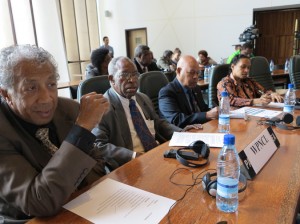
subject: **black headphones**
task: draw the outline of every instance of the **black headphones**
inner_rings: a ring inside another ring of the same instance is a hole
[[[202,181],[202,185],[203,189],[207,191],[209,195],[215,197],[217,192],[217,174],[216,172],[212,173],[208,172],[203,176]],[[240,172],[239,183],[240,181],[243,185],[238,191],[238,193],[243,192],[247,187],[247,180],[245,176],[241,173]],[[213,177],[215,178],[212,178]]]
[[[207,144],[200,140],[193,142],[188,146],[183,148],[178,149],[176,153],[176,159],[182,164],[189,167],[196,168],[206,165],[208,163],[208,159],[210,152],[209,146]],[[185,152],[189,151],[192,150],[199,155],[200,159],[203,158],[204,160],[204,162],[200,163],[194,163],[188,160],[189,158],[184,155],[184,151]]]

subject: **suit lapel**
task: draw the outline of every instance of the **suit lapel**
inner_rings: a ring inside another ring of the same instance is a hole
[[[60,111],[56,111],[55,115],[54,116],[53,120],[60,143],[62,143],[68,134],[74,124],[74,121],[72,120],[67,119],[66,115],[65,113],[61,113],[61,109]],[[61,125],[62,124],[64,125]]]
[[[140,107],[141,107],[142,111],[141,111],[144,115],[147,121],[148,120],[152,118],[152,117],[150,113],[151,110],[150,109],[144,100],[142,96],[138,93],[136,93],[136,100]]]
[[[51,157],[51,155],[42,147],[40,143],[23,128],[9,109],[7,104],[3,103],[2,108],[1,108],[6,116],[10,123],[10,125],[7,125],[8,131],[14,134],[17,134],[16,139],[23,144],[24,144],[24,147],[19,147],[23,149],[21,150],[23,151],[18,151],[25,156],[38,171],[41,171],[43,168],[49,161]],[[10,130],[10,127],[14,128],[12,129],[14,130]]]
[[[121,121],[127,121],[127,118],[121,102],[120,101],[117,95],[111,87],[107,92],[107,93],[110,103],[112,107],[111,107],[114,111],[116,118],[117,118]],[[130,132],[130,128],[129,127],[128,122],[119,122],[120,130],[125,130],[123,131],[122,132],[122,137],[125,144],[131,146],[130,148],[133,148],[133,144]]]
[[[189,114],[193,113],[191,109],[188,101],[186,97],[186,95],[181,85],[177,79],[176,77],[173,81],[174,85],[174,87],[175,91],[178,96],[178,101],[179,99],[180,104],[182,104],[185,109]]]

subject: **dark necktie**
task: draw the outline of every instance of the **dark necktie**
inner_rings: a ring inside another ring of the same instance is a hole
[[[36,133],[35,135],[37,139],[39,139],[47,149],[50,154],[52,155],[59,149],[50,141],[49,136],[49,128],[39,128]]]
[[[130,111],[133,123],[138,136],[139,136],[140,139],[145,151],[148,151],[153,148],[157,146],[157,144],[154,138],[150,132],[139,110],[136,105],[135,101],[132,99],[130,99],[129,104]]]
[[[198,107],[197,103],[192,90],[191,89],[187,89],[189,90],[187,91],[189,96],[189,99],[192,111],[194,112],[198,112],[200,111]]]

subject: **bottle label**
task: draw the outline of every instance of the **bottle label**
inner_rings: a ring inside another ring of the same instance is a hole
[[[289,113],[293,113],[294,109],[294,105],[284,105],[283,112]]]
[[[230,119],[229,115],[226,115],[222,114],[220,115],[219,116],[219,124],[224,125],[229,125],[230,123]]]
[[[231,198],[235,197],[238,192],[238,181],[237,179],[233,179],[228,177],[218,177],[217,180],[217,194],[222,197],[227,198]]]

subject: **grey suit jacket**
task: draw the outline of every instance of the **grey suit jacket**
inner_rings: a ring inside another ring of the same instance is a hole
[[[85,177],[85,183],[91,182],[103,175],[104,163],[100,158],[97,159],[95,154],[94,159],[78,148],[64,140],[75,122],[79,108],[79,104],[72,100],[68,99],[59,98],[58,105],[53,121],[57,130],[57,134],[59,139],[62,143],[58,151],[51,157],[36,139],[26,132],[15,118],[5,102],[1,102],[0,109],[0,121],[1,125],[0,134],[0,216],[15,220],[27,219],[32,216],[48,216],[56,214]]]
[[[108,158],[113,159],[117,165],[121,165],[131,160],[133,152],[133,145],[129,127],[126,116],[125,112],[119,99],[117,95],[111,87],[104,95],[110,102],[110,108],[108,112],[104,115],[101,121],[97,127],[92,131],[96,136],[96,141],[97,147],[101,149],[104,157]],[[181,131],[181,129],[175,126],[170,124],[165,120],[159,118],[154,109],[151,100],[145,94],[137,92],[136,95],[136,99],[144,114],[146,119],[154,120],[155,135],[156,139],[161,143],[170,139],[174,131]],[[113,164],[111,164],[111,168],[115,168]]]

